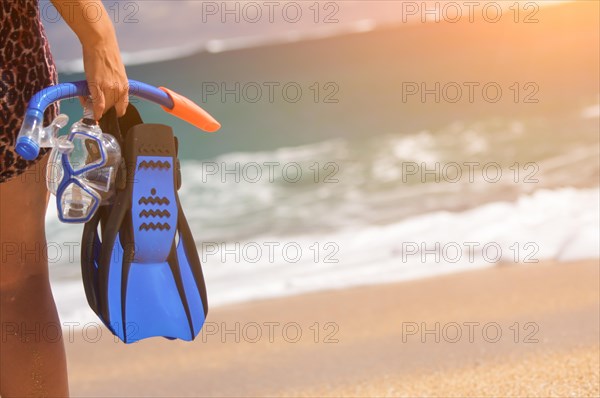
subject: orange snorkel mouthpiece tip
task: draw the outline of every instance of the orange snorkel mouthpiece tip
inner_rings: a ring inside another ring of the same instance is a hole
[[[167,93],[173,101],[173,108],[171,109],[161,106],[165,111],[193,125],[206,132],[216,132],[221,126],[219,122],[215,119],[206,111],[198,105],[189,99],[165,87],[159,87],[159,89]]]

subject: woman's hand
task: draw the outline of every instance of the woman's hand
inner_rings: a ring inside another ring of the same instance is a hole
[[[101,1],[97,0],[51,0],[68,24],[78,37],[82,45],[84,68],[92,100],[95,120],[100,119],[105,112],[114,105],[119,117],[125,114],[128,102],[128,83],[125,68],[122,62],[114,28],[109,16]]]
[[[90,44],[83,43],[83,60],[85,73],[93,105],[94,115],[95,119],[99,120],[105,111],[109,109],[114,105],[118,116],[124,115],[128,104],[128,81],[124,66],[121,59],[117,42],[109,38],[109,40]]]

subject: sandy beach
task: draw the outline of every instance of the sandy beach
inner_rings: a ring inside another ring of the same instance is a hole
[[[598,396],[600,392],[600,359],[599,332],[600,294],[598,260],[571,263],[546,263],[497,267],[421,280],[324,292],[242,304],[212,309],[202,334],[192,343],[154,339],[129,345],[115,342],[107,330],[97,339],[95,328],[89,328],[85,339],[76,331],[67,343],[72,396],[374,396]]]

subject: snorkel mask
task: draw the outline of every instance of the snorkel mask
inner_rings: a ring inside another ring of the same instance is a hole
[[[74,125],[68,135],[55,138],[57,145],[52,149],[48,163],[46,180],[49,191],[56,195],[59,220],[66,222],[76,223],[89,221],[100,205],[110,204],[115,192],[114,185],[116,176],[121,163],[121,150],[119,144],[113,136],[102,132],[94,120],[89,117],[85,117]]]
[[[32,160],[39,156],[39,147],[52,147],[46,175],[48,189],[56,196],[59,220],[69,223],[81,223],[89,221],[101,205],[110,204],[116,190],[115,183],[118,172],[126,173],[126,168],[121,159],[121,149],[116,139],[111,135],[103,132],[92,117],[91,103],[86,104],[84,118],[74,124],[68,135],[58,137],[58,131],[68,123],[68,116],[60,114],[48,127],[42,127],[43,115],[46,108],[52,103],[63,99],[90,95],[86,81],[72,82],[49,87],[35,94],[29,104],[23,124],[17,140],[16,151],[27,160]],[[220,128],[220,124],[205,111],[190,100],[166,88],[158,88],[129,79],[129,93],[162,105],[163,109],[205,131],[214,132]]]

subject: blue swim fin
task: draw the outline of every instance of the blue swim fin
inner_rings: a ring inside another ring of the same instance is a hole
[[[126,173],[121,172],[121,186],[112,205],[101,209],[84,227],[82,250],[82,274],[88,302],[109,329],[126,344],[154,336],[161,336],[172,339],[193,340],[201,330],[208,310],[205,283],[195,243],[177,194],[181,181],[176,140],[170,127],[158,124],[138,124],[129,127],[122,145]]]

